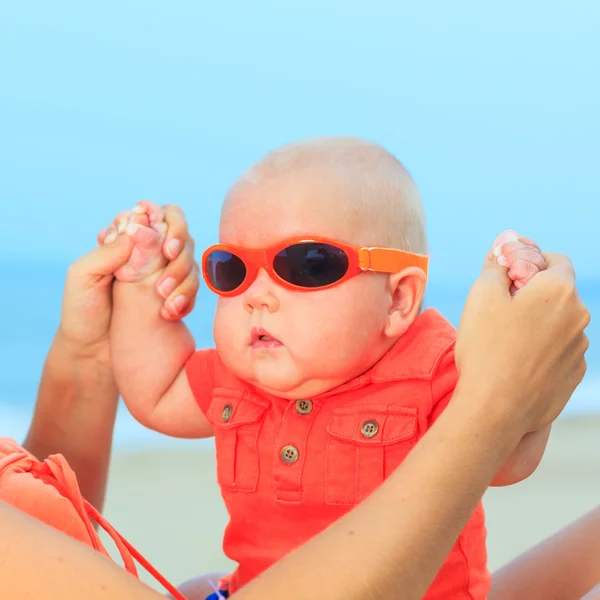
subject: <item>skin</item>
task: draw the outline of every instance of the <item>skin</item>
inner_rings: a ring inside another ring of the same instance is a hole
[[[237,594],[240,600],[287,597],[300,599],[314,596],[316,580],[331,600],[368,600],[395,589],[404,600],[420,599],[492,478],[526,432],[538,430],[552,422],[561,411],[585,372],[585,353],[589,344],[584,331],[590,319],[576,292],[572,267],[564,257],[548,254],[549,270],[539,274],[518,296],[511,299],[506,271],[489,259],[468,298],[458,331],[457,352],[460,380],[452,403],[405,461],[374,494],[333,525],[273,566]],[[80,599],[143,600],[161,597],[102,556],[0,502],[0,525],[4,534],[0,539],[0,593],[15,600],[36,597],[66,600]],[[570,564],[568,569],[538,569],[535,577],[576,579],[580,572]],[[516,572],[513,579],[532,600],[550,597],[530,590],[530,578]],[[581,528],[567,538],[574,541],[581,532]],[[31,565],[35,565],[36,577],[31,577]]]
[[[218,299],[213,328],[216,346],[223,361],[234,373],[269,393],[285,398],[310,397],[331,389],[359,375],[378,361],[408,328],[418,313],[425,289],[425,276],[417,269],[408,269],[392,276],[376,273],[361,274],[338,286],[308,293],[297,292],[278,285],[262,270],[247,291],[239,296]],[[344,197],[336,179],[293,172],[258,184],[239,187],[227,200],[223,208],[219,236],[223,242],[250,248],[261,248],[295,236],[319,235],[359,245],[363,244],[361,222],[357,219],[344,217]],[[251,327],[264,327],[282,346],[269,352],[256,352],[250,342]],[[326,198],[340,198],[325,203]]]
[[[585,595],[585,600],[595,600],[599,598],[600,586],[600,506],[598,506],[510,563],[494,574],[494,583],[488,600],[575,600]]]
[[[126,236],[114,237],[111,243],[103,243],[107,235],[117,231],[122,215],[98,235],[99,246],[73,263],[68,271],[64,290],[61,320],[45,363],[32,422],[24,444],[25,448],[41,459],[58,452],[63,454],[77,473],[82,494],[100,510],[104,501],[112,437],[119,394],[110,363],[108,334],[112,310],[112,289],[115,269],[129,260],[133,249],[133,241]],[[159,209],[170,231],[159,249],[171,260],[153,289],[160,320],[166,322],[177,322],[193,308],[199,283],[197,266],[193,256],[193,240],[189,235],[185,218],[179,207],[168,205]]]

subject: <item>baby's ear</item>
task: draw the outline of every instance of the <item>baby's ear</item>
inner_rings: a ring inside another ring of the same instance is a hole
[[[418,315],[423,300],[426,284],[426,275],[422,270],[416,267],[410,267],[398,273],[389,276],[388,282],[390,297],[390,302],[386,326],[384,331],[385,335],[391,338],[397,338],[404,334]]]

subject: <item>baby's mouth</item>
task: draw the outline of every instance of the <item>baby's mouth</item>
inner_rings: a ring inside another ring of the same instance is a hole
[[[259,327],[254,327],[251,332],[251,347],[258,349],[269,349],[278,347],[283,345],[281,342],[264,329]]]

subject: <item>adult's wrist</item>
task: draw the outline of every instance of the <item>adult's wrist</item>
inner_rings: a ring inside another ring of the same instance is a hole
[[[510,389],[498,390],[491,381],[482,378],[460,377],[448,409],[452,408],[452,412],[460,413],[460,417],[464,422],[466,427],[472,426],[483,435],[491,436],[496,444],[500,444],[500,448],[508,457],[529,430],[525,412],[519,404],[519,400]]]
[[[97,363],[98,367],[103,367],[110,371],[110,361],[108,333],[100,338],[89,342],[85,342],[70,333],[61,323],[58,328],[53,341],[48,358],[48,362],[55,358],[73,367],[77,364],[82,364]]]

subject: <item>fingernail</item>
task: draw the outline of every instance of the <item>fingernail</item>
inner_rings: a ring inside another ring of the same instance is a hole
[[[168,277],[159,285],[158,290],[162,297],[166,298],[172,293],[176,286],[176,280],[172,277]]]
[[[497,257],[497,263],[501,266],[502,266],[506,267],[508,263],[506,257],[503,255],[501,255]]]
[[[126,229],[127,225],[127,221],[123,220],[121,220],[118,222],[117,229],[118,233],[123,233]]]
[[[180,241],[178,239],[174,238],[169,241],[167,245],[167,250],[170,257],[175,257],[180,249],[181,245]]]
[[[138,229],[139,226],[138,225],[134,223],[131,223],[127,225],[126,232],[129,235],[134,235]]]
[[[177,313],[181,312],[184,307],[186,306],[187,302],[185,295],[179,295],[174,298],[170,304],[171,306],[171,312]]]
[[[493,255],[496,257],[499,257],[502,253],[502,245],[499,245],[495,247],[493,251]]]
[[[106,236],[104,240],[104,244],[109,244],[115,241],[117,237],[117,233],[113,231]]]
[[[143,207],[138,204],[133,208],[133,212],[137,214],[143,214],[145,211]]]

